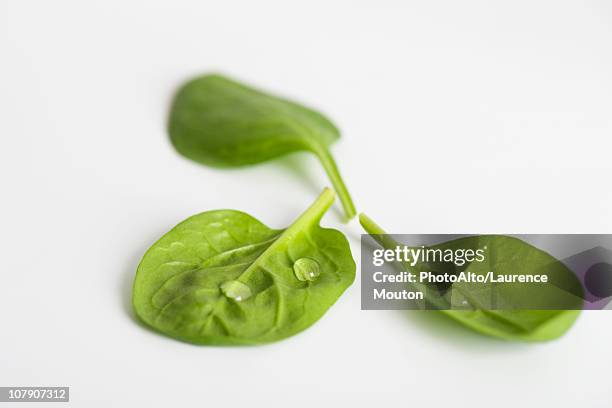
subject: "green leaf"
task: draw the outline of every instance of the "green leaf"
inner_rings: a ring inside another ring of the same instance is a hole
[[[188,158],[209,166],[226,167],[243,166],[267,161],[292,152],[309,151],[318,157],[340,198],[347,218],[352,219],[356,214],[354,205],[329,149],[329,145],[340,137],[338,129],[325,117],[317,112],[289,101],[262,92],[219,75],[206,75],[190,81],[180,88],[173,101],[169,122],[170,138],[177,151]]]
[[[492,251],[483,263],[474,262],[461,268],[477,274],[486,274],[489,270],[502,275],[521,273],[540,273],[545,270],[548,275],[555,277],[555,283],[544,287],[515,284],[504,284],[497,289],[496,308],[492,310],[490,294],[482,284],[470,283],[454,283],[452,289],[441,293],[438,289],[419,284],[419,290],[426,294],[426,300],[443,313],[467,327],[480,333],[508,340],[533,341],[543,341],[555,339],[563,334],[573,325],[579,314],[579,310],[575,310],[581,305],[580,284],[574,274],[562,263],[547,253],[519,239],[500,235],[484,235],[457,239],[432,246],[433,249],[476,249],[486,247]],[[399,245],[381,228],[364,214],[360,214],[360,222],[364,229],[386,249],[392,249]],[[543,304],[557,304],[573,310],[515,310],[510,306],[529,304],[529,299],[541,299]],[[470,310],[444,310],[448,305],[464,304]],[[410,270],[414,268],[403,263],[403,269]]]
[[[319,197],[291,226],[284,230],[270,229],[252,216],[235,210],[218,210],[205,212],[191,217],[179,224],[166,234],[147,251],[138,267],[133,290],[133,303],[137,316],[149,326],[170,336],[193,343],[217,345],[266,343],[283,339],[304,330],[316,322],[354,281],[355,266],[346,237],[337,230],[320,228],[319,221],[335,199],[333,191],[326,188]]]

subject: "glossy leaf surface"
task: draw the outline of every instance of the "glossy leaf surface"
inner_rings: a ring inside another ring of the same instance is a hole
[[[320,228],[319,221],[334,200],[334,192],[327,188],[311,207],[306,210],[290,227],[284,230],[271,229],[250,215],[234,210],[209,211],[191,217],[179,224],[165,235],[146,252],[138,268],[133,288],[133,303],[136,313],[143,322],[157,330],[176,338],[199,344],[256,344],[276,341],[298,333],[316,322],[352,283],[355,275],[355,266],[347,240],[338,230]],[[319,265],[318,275],[311,280],[298,280],[294,272],[294,263],[306,257]]]
[[[509,340],[536,341],[552,340],[562,335],[572,326],[579,314],[579,310],[515,310],[512,304],[528,304],[531,297],[548,297],[550,302],[555,301],[574,309],[579,308],[580,297],[571,294],[580,290],[580,284],[568,268],[549,254],[519,239],[500,235],[484,235],[461,238],[429,247],[435,249],[475,249],[487,247],[492,250],[486,262],[466,265],[460,268],[478,274],[485,274],[489,271],[504,275],[529,272],[534,273],[544,270],[556,278],[557,284],[571,291],[565,291],[554,285],[544,286],[532,286],[517,284],[505,284],[497,290],[496,309],[491,308],[489,293],[482,284],[466,283],[454,283],[446,292],[420,284],[419,289],[426,293],[426,301],[439,308],[441,312],[464,325],[480,333]],[[360,221],[364,229],[385,248],[395,248],[398,244],[367,216],[360,214]],[[449,304],[465,304],[467,310],[445,310]],[[402,263],[403,270],[412,270],[411,266]]]
[[[220,75],[205,75],[190,81],[180,88],[173,101],[169,120],[169,130],[171,141],[179,153],[191,159],[206,165],[223,167],[242,166],[264,162],[295,151],[308,151],[316,155],[325,169],[343,205],[347,218],[353,218],[356,214],[354,205],[329,149],[329,145],[340,137],[339,131],[326,117],[315,111],[287,100],[270,95]]]

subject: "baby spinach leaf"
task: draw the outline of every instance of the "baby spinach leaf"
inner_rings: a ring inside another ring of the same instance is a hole
[[[326,171],[342,203],[347,219],[353,218],[356,214],[354,205],[329,149],[329,145],[340,137],[339,131],[326,117],[315,111],[289,101],[262,92],[219,75],[205,75],[190,81],[180,88],[173,101],[169,121],[169,132],[171,140],[177,151],[186,157],[206,165],[221,167],[243,166],[263,162],[296,151],[308,151],[316,155]]]
[[[435,288],[420,283],[415,286],[427,296],[425,300],[451,318],[480,333],[509,340],[534,341],[543,341],[555,339],[565,333],[573,324],[578,317],[581,298],[575,294],[581,290],[580,284],[573,273],[562,263],[547,253],[519,239],[498,235],[485,235],[461,238],[432,246],[435,249],[476,249],[485,247],[496,250],[488,256],[487,262],[467,264],[461,269],[480,274],[485,274],[489,271],[505,275],[528,271],[529,273],[544,270],[555,276],[558,286],[551,285],[547,287],[504,284],[497,293],[497,309],[491,309],[490,299],[482,284],[456,283],[452,285],[452,291],[447,290],[446,295]],[[400,245],[372,220],[360,213],[360,224],[382,247],[393,249]],[[543,298],[545,304],[546,296],[574,310],[515,310],[510,307],[504,310],[504,305],[519,304],[527,304],[530,298]],[[469,310],[445,310],[449,304],[465,304]],[[401,269],[416,272],[419,270],[404,262]]]
[[[166,234],[147,251],[138,267],[133,289],[133,303],[137,316],[148,325],[167,335],[193,343],[217,345],[266,343],[283,339],[304,330],[318,320],[353,282],[356,268],[346,237],[337,230],[320,228],[319,222],[334,200],[334,192],[326,188],[316,201],[286,230],[271,229],[250,215],[234,210],[218,210],[205,212],[191,217],[179,224]]]

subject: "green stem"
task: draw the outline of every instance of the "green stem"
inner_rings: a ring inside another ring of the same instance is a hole
[[[364,229],[368,234],[375,235],[383,235],[387,233],[377,224],[370,218],[363,213],[359,214],[359,219],[360,223]]]
[[[385,249],[394,249],[398,246],[402,246],[389,235],[377,224],[363,213],[362,212],[359,216],[360,223],[366,232]],[[422,283],[417,282],[411,283],[407,285],[426,294],[425,300],[428,303],[435,309],[440,309],[445,313],[449,313],[448,308],[448,302],[439,295],[437,295],[435,291],[429,290],[428,286]],[[414,274],[419,272],[406,263],[396,262],[393,265],[403,271],[404,270],[412,271]]]
[[[318,197],[283,233],[275,243],[271,247],[275,245],[284,238],[291,238],[298,232],[302,231],[305,227],[314,223],[318,223],[322,217],[332,204],[335,198],[335,194],[334,191],[328,188],[324,188],[320,195]]]
[[[252,273],[256,270],[259,263],[271,253],[275,252],[279,246],[292,239],[300,232],[305,230],[311,225],[319,222],[322,217],[332,204],[335,198],[335,194],[333,190],[325,188],[316,200],[286,229],[282,233],[244,272],[240,275],[239,280],[243,281]]]
[[[359,216],[360,223],[366,232],[372,236],[383,248],[387,249],[391,248],[392,249],[400,245],[377,224],[370,218],[363,213],[362,212]]]
[[[336,164],[331,154],[327,148],[315,147],[314,150],[325,170],[341,202],[348,221],[355,217],[356,211],[353,201],[340,174]]]

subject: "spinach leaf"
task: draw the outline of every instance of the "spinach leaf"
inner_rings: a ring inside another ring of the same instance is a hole
[[[296,151],[308,151],[316,155],[327,173],[341,201],[347,218],[352,219],[356,214],[354,205],[329,149],[329,145],[340,137],[338,129],[323,115],[300,105],[259,91],[219,75],[205,75],[190,81],[180,88],[173,101],[169,121],[169,132],[171,140],[177,151],[186,157],[206,165],[221,167],[243,166],[263,162]]]
[[[487,262],[467,265],[461,269],[483,275],[492,270],[500,274],[513,274],[523,271],[533,272],[545,270],[555,277],[557,286],[551,285],[546,287],[505,284],[498,291],[496,300],[498,308],[492,310],[489,297],[482,284],[464,283],[456,283],[452,285],[452,290],[442,294],[438,289],[420,283],[413,285],[427,295],[425,300],[443,313],[467,327],[483,334],[510,340],[533,341],[543,341],[555,339],[563,334],[573,325],[579,314],[580,296],[576,296],[581,287],[574,274],[563,264],[547,253],[521,240],[506,236],[494,235],[464,237],[430,247],[436,249],[458,248],[475,250],[482,247],[495,248],[494,252],[489,255]],[[382,246],[387,249],[400,245],[372,220],[363,214],[359,215],[360,222],[363,228]],[[504,305],[525,304],[529,298],[544,298],[542,303],[546,303],[546,295],[550,301],[554,299],[573,310],[515,310],[510,307],[504,310]],[[465,304],[469,310],[444,310],[451,304]],[[408,264],[402,264],[403,270],[419,271]]]
[[[326,188],[319,197],[291,226],[284,230],[271,229],[249,215],[235,210],[218,210],[205,212],[188,218],[168,232],[147,251],[138,267],[133,289],[133,303],[137,316],[148,325],[165,334],[193,343],[217,345],[267,343],[291,336],[314,324],[354,281],[356,267],[346,237],[338,230],[321,228],[318,222],[334,201],[334,192]]]

